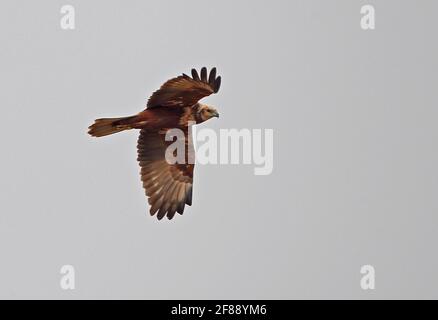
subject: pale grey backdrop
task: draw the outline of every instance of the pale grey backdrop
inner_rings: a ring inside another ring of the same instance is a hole
[[[82,1],[2,1],[0,5],[0,103],[1,109],[0,298],[339,298],[438,298],[437,219],[438,156],[437,147],[437,1],[416,1]],[[86,127],[97,117],[127,115],[141,111],[149,94],[168,78],[204,65],[217,66],[224,82],[219,95],[204,100],[219,107],[221,118],[202,125],[213,128],[273,128],[275,132],[275,167],[271,176],[254,176],[251,166],[198,166],[195,173],[194,205],[170,223],[149,217],[136,160],[137,132],[128,132],[99,140],[88,137]],[[360,27],[360,6],[369,3],[376,5],[376,31],[363,31]],[[366,292],[359,287],[360,268],[365,263],[376,267],[376,291]],[[66,263],[76,267],[76,291],[61,291],[59,268]],[[76,31],[60,30],[60,9],[65,3],[76,6]]]

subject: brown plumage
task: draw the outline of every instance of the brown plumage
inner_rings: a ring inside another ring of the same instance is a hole
[[[192,199],[194,162],[194,150],[190,133],[192,124],[197,124],[219,115],[215,109],[197,102],[202,98],[218,92],[221,82],[221,77],[216,77],[216,68],[211,69],[209,76],[205,67],[203,67],[200,74],[192,68],[192,78],[185,74],[169,80],[162,85],[149,99],[145,110],[136,115],[127,117],[97,119],[89,128],[88,134],[97,137],[104,136],[130,129],[140,129],[137,148],[138,152],[138,159],[141,169],[141,178],[150,206],[150,215],[156,215],[160,221],[165,215],[169,219],[173,218],[176,212],[182,214],[186,205],[192,205]],[[165,141],[165,133],[174,128],[180,129],[184,132],[185,140],[185,148],[184,163],[178,163],[172,164],[168,163],[165,157],[166,149],[174,141]]]

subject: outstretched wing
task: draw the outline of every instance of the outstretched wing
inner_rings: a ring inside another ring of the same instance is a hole
[[[159,220],[166,216],[169,220],[173,218],[176,212],[182,215],[186,204],[191,206],[192,200],[192,193],[194,162],[194,149],[191,139],[189,142],[188,128],[185,133],[185,164],[170,164],[165,160],[166,149],[172,141],[165,141],[165,129],[161,132],[152,132],[142,129],[138,141],[138,160],[141,167],[141,178],[150,206],[150,213],[152,216],[156,213]]]
[[[207,68],[202,67],[200,77],[196,70],[192,68],[192,78],[185,74],[169,80],[162,85],[159,90],[155,91],[149,99],[147,104],[147,108],[152,108],[161,106],[164,107],[189,107],[194,105],[201,99],[214,93],[217,93],[220,87],[221,77],[216,77],[216,68],[212,68],[207,78]]]

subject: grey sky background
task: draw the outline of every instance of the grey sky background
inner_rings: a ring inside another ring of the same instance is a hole
[[[91,298],[200,299],[223,298],[239,299],[346,298],[438,298],[437,219],[438,156],[437,147],[437,39],[437,1],[193,1],[2,1],[0,5],[0,105],[2,109],[0,187],[0,298],[49,298],[64,299]],[[254,176],[252,165],[208,165],[195,168],[194,205],[172,221],[158,221],[148,215],[149,208],[141,185],[136,157],[137,132],[127,132],[96,140],[85,134],[94,118],[129,115],[143,110],[148,97],[166,79],[202,66],[217,67],[224,80],[219,94],[203,100],[218,107],[221,117],[201,125],[210,128],[274,128],[274,170],[271,176]],[[376,31],[363,31],[360,27],[360,6],[373,3],[376,10]],[[76,270],[76,290],[63,292],[59,285],[61,265],[72,264]],[[376,290],[364,291],[359,287],[361,265],[370,264],[376,268]],[[60,29],[60,7],[68,3],[76,8],[76,31]]]

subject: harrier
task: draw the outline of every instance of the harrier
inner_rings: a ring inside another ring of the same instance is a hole
[[[192,124],[198,124],[219,115],[215,108],[199,103],[200,99],[218,92],[221,82],[221,77],[216,77],[216,68],[212,68],[208,76],[205,66],[199,74],[194,68],[191,72],[191,77],[185,74],[171,79],[166,82],[149,98],[146,109],[136,115],[126,117],[97,119],[89,128],[88,132],[91,136],[100,137],[131,129],[140,129],[137,147],[138,159],[141,169],[141,178],[150,207],[150,215],[156,215],[160,221],[165,215],[169,220],[174,217],[176,212],[182,215],[186,204],[191,206],[192,200],[194,164],[189,158],[194,155],[194,150],[190,132]],[[172,164],[165,159],[166,149],[172,142],[165,139],[167,131],[175,128],[183,130],[185,138],[185,161]]]

